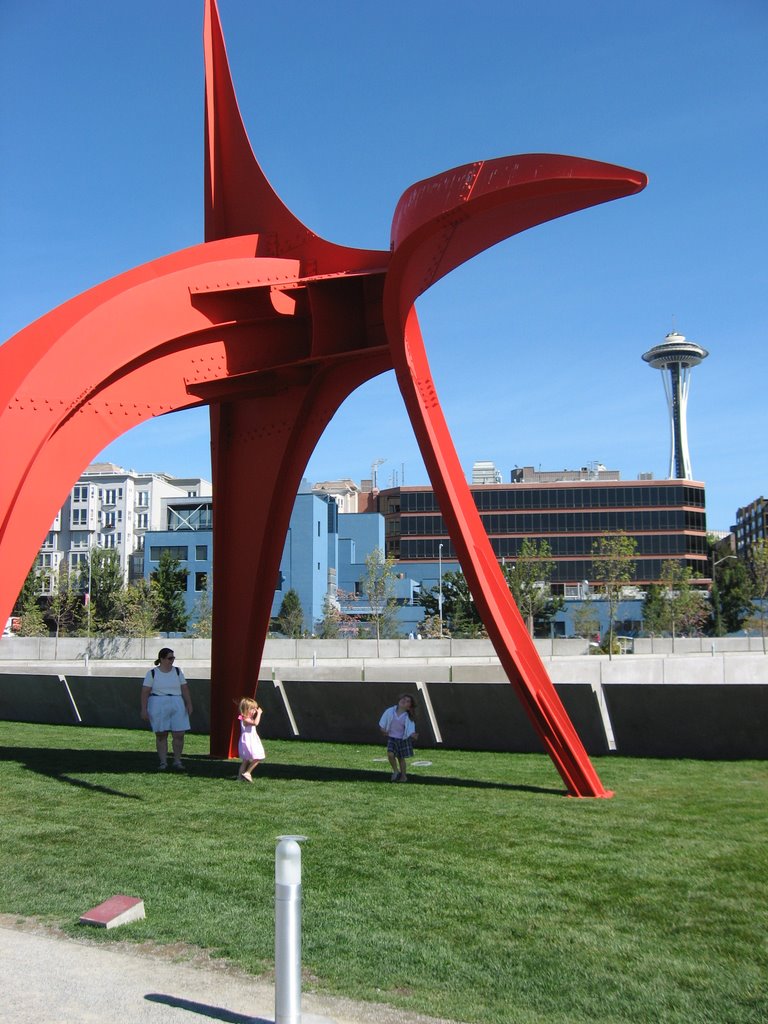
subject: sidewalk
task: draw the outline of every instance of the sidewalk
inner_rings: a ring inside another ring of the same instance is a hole
[[[206,1024],[213,1020],[233,1024],[274,1024],[274,986],[212,961],[199,962],[179,958],[178,950],[161,948],[152,953],[132,944],[104,945],[75,939],[14,915],[0,915],[0,992],[2,996],[4,1024],[99,1024],[109,1021],[131,1024]],[[301,1024],[450,1024],[418,1015],[403,1013],[389,1007],[303,994]]]

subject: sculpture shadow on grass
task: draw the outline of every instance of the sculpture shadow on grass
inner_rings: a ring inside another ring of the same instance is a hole
[[[25,769],[65,784],[124,799],[141,800],[141,796],[93,781],[81,776],[128,775],[142,775],[162,777],[164,784],[172,785],[197,780],[236,781],[238,762],[211,758],[206,755],[184,756],[186,771],[178,773],[170,769],[163,773],[157,772],[155,751],[115,751],[107,748],[82,750],[74,748],[41,749],[32,747],[7,747],[0,747],[0,761],[22,764]],[[389,783],[390,768],[355,768],[263,761],[254,780],[301,781],[307,783]],[[443,786],[461,789],[483,789],[562,796],[566,794],[562,788],[528,785],[451,776],[410,774],[408,785]],[[320,758],[322,744],[317,746]]]

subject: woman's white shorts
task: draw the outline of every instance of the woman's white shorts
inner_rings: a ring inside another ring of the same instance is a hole
[[[181,732],[190,730],[190,722],[183,699],[180,695],[151,695],[148,699],[148,711],[152,731],[156,733],[167,732]]]

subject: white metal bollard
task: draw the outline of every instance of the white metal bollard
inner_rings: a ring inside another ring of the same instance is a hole
[[[299,843],[308,837],[299,835],[279,835],[275,858],[275,1024],[301,1024],[301,904],[302,896],[301,873],[301,850]]]

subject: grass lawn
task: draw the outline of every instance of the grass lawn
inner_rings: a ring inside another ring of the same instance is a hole
[[[566,1024],[628,1022],[655,1024],[764,1024],[768,1017],[768,764],[599,758],[595,764],[605,786],[617,792],[613,800],[568,800],[547,756],[428,751],[406,785],[390,784],[382,747],[272,741],[253,785],[235,782],[236,763],[207,758],[207,736],[187,737],[187,775],[157,774],[151,733],[0,723],[1,912],[41,917],[95,941],[148,940],[201,946],[258,975],[272,970],[275,837],[284,833],[305,833],[303,936],[305,987],[391,1004],[426,1014],[482,1024]],[[111,932],[81,929],[78,915],[117,892],[142,897],[148,918]]]

